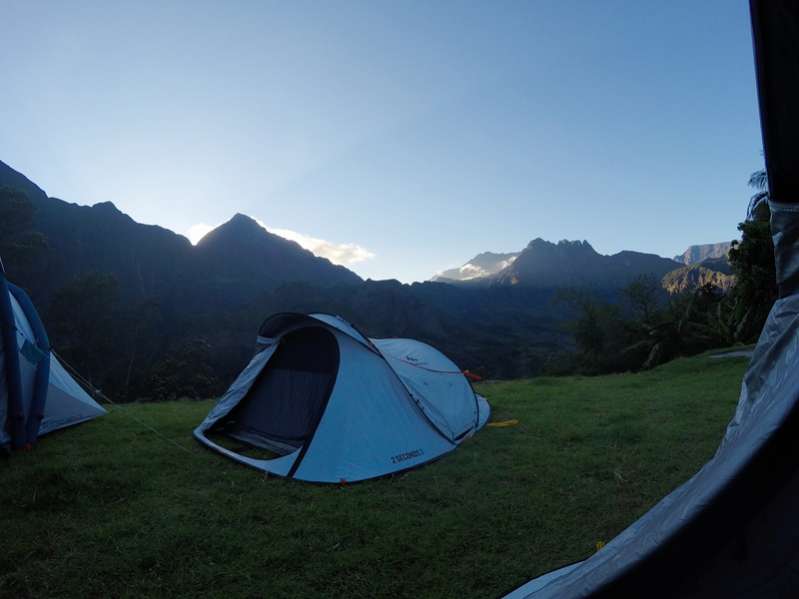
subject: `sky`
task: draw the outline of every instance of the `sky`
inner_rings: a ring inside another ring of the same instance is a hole
[[[52,196],[84,205],[109,200],[137,220],[196,237],[239,212],[368,278],[416,281],[462,263],[481,251],[518,251],[534,238],[588,240],[601,254],[633,249],[673,257],[689,245],[733,239],[748,202],[747,176],[763,166],[747,1],[538,0],[522,1],[220,2],[38,2],[3,0],[0,4],[0,159],[29,177]]]

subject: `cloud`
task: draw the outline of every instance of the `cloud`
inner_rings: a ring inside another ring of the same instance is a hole
[[[477,265],[471,263],[467,263],[458,269],[463,276],[463,280],[469,280],[474,278],[483,277],[491,273],[481,267]]]
[[[326,258],[335,264],[347,266],[365,261],[374,258],[375,254],[362,246],[354,243],[337,243],[318,238],[288,229],[274,228],[267,227],[263,221],[255,219],[263,228],[274,234],[297,243],[317,256]],[[218,226],[204,223],[197,223],[188,228],[185,234],[194,246],[208,233]]]
[[[271,232],[282,237],[296,242],[302,247],[321,257],[328,258],[332,263],[346,266],[358,263],[374,258],[375,254],[362,246],[354,243],[336,243],[325,240],[287,229],[267,228]]]
[[[514,263],[518,256],[513,256],[509,258],[498,263],[497,266],[496,272],[503,270],[509,266]]]

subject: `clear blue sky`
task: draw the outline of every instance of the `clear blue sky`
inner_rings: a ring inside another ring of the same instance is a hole
[[[242,211],[269,226],[328,241],[344,257],[374,255],[350,266],[364,277],[420,280],[485,250],[510,251],[522,248],[532,238],[589,240],[602,254],[631,249],[672,256],[691,244],[732,239],[746,208],[748,174],[762,165],[747,1],[663,1],[329,2],[36,2],[4,0],[0,20],[0,157],[41,185],[51,195],[86,205],[109,200],[141,222],[159,224],[184,234],[197,224],[215,225]]]

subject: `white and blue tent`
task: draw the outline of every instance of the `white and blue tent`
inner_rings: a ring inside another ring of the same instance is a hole
[[[333,483],[358,481],[389,474],[427,463],[453,450],[485,424],[490,412],[487,400],[476,394],[459,368],[438,350],[424,343],[409,339],[369,339],[341,317],[325,314],[281,313],[268,318],[260,328],[255,355],[193,434],[199,441],[231,458],[271,474],[307,481]],[[271,459],[256,459],[228,449],[216,441],[217,434],[278,455]]]
[[[75,382],[51,352],[48,336],[34,305],[24,291],[7,281],[0,262],[0,448],[11,449],[32,446],[41,435],[104,415],[105,411]]]

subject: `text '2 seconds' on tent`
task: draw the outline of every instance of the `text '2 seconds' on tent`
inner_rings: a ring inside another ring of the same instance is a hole
[[[452,361],[431,346],[411,339],[369,339],[340,317],[324,314],[283,314],[272,315],[261,327],[254,357],[193,434],[203,443],[236,460],[269,473],[314,482],[357,481],[381,476],[423,464],[451,451],[485,424],[490,412],[487,400],[475,394],[467,379]],[[272,459],[255,459],[227,449],[208,437],[216,432],[244,443],[280,454]]]
[[[106,413],[71,377],[51,352],[46,331],[33,304],[25,292],[7,281],[0,262],[0,448],[18,448],[32,445],[40,435],[95,418]]]

